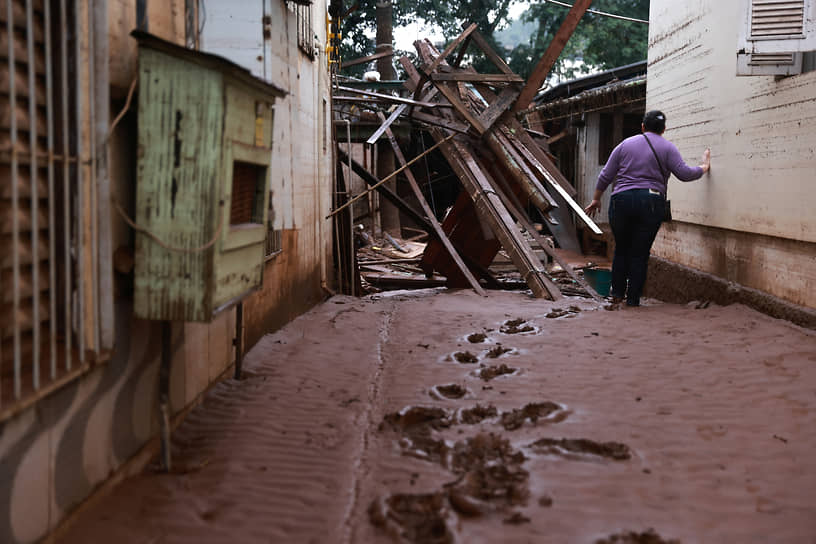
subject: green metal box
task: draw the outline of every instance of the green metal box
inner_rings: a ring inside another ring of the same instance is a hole
[[[136,233],[134,295],[134,310],[137,317],[156,320],[210,321],[216,313],[261,286],[267,223],[274,100],[286,94],[281,88],[253,77],[248,71],[220,57],[190,50],[138,31],[132,34],[139,42],[139,86],[137,180],[135,222],[140,228]]]

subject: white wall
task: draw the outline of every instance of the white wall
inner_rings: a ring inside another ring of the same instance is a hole
[[[703,182],[688,184],[674,183],[670,189],[674,218],[697,224],[816,243],[816,192],[812,189],[816,167],[816,72],[774,80],[773,76],[736,77],[736,57],[740,2],[736,0],[707,1],[703,0],[652,0],[650,24],[647,109],[662,109],[668,116],[666,137],[677,145],[688,162],[698,161],[705,147],[710,146],[712,151],[712,172]]]
[[[737,0],[651,0],[650,21],[647,109],[662,109],[668,116],[666,137],[677,145],[687,162],[697,162],[706,146],[712,149],[712,171],[700,181],[684,184],[672,180],[669,191],[676,224],[661,229],[653,253],[806,306],[816,307],[816,194],[813,187],[816,165],[816,72],[777,79],[773,76],[736,77],[736,57],[741,2]]]

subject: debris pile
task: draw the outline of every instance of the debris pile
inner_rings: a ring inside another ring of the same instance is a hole
[[[384,137],[391,144],[400,175],[405,176],[422,211],[418,210],[341,151],[338,159],[348,162],[357,174],[426,230],[430,237],[419,261],[409,264],[422,270],[428,278],[444,277],[446,286],[471,287],[482,295],[483,287],[500,288],[500,284],[488,269],[501,249],[536,297],[559,299],[565,286],[573,294],[582,292],[600,300],[598,295],[553,247],[553,240],[564,250],[581,252],[573,220],[573,214],[597,234],[602,233],[574,199],[576,192],[544,149],[536,143],[533,132],[524,128],[513,111],[526,83],[492,49],[472,24],[440,53],[428,40],[416,40],[417,67],[406,56],[398,59],[407,74],[404,88],[412,94],[410,98],[340,86],[338,91],[364,99],[392,105],[388,117],[378,112],[380,125],[365,142],[372,144]],[[406,121],[430,135],[464,189],[440,225],[428,204],[409,166],[423,154],[407,161],[391,129],[398,120]],[[472,67],[460,67],[470,45],[477,47],[495,66],[497,73],[478,73]],[[553,279],[546,268],[550,258],[569,279]],[[535,220],[527,214],[530,208],[537,210]],[[549,231],[551,238],[539,233],[545,229]]]

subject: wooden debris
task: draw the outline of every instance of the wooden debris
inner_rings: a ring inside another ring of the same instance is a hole
[[[484,293],[476,276],[486,279],[490,287],[498,283],[485,270],[502,247],[535,296],[556,299],[562,296],[557,284],[548,277],[545,265],[531,248],[528,235],[551,257],[592,297],[600,298],[538,233],[526,211],[530,204],[537,208],[559,246],[571,250],[580,250],[571,211],[595,233],[602,233],[574,199],[576,191],[512,112],[524,108],[540,84],[537,80],[549,70],[549,57],[560,51],[589,3],[585,0],[576,0],[575,6],[539,65],[534,78],[525,83],[514,73],[471,24],[440,53],[427,39],[414,42],[418,55],[417,67],[406,57],[398,59],[408,75],[404,87],[411,94],[411,99],[340,87],[340,91],[398,104],[388,117],[379,112],[381,124],[368,140],[369,145],[383,136],[388,138],[400,165],[399,171],[407,180],[422,209],[411,214],[420,216],[418,223],[432,235],[425,249],[420,265],[428,278],[439,272],[446,276],[448,285],[468,285],[478,292]],[[419,157],[407,161],[389,127],[401,118],[420,123],[436,142],[432,149],[437,147],[465,189],[440,226],[436,220],[408,166]],[[467,48],[477,46],[493,64],[498,73],[477,73],[471,68],[458,68]],[[372,186],[378,182],[369,174],[364,179]],[[447,59],[455,54],[455,59],[450,65]],[[396,200],[400,198],[392,194],[385,197]],[[411,207],[402,202],[401,209]]]

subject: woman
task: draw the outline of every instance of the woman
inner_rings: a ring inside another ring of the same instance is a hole
[[[615,241],[615,250],[612,269],[611,297],[615,303],[626,300],[627,306],[639,306],[643,287],[645,283],[650,249],[664,217],[667,185],[670,174],[685,182],[697,180],[710,170],[710,149],[705,149],[702,165],[690,168],[683,160],[676,146],[662,137],[665,127],[666,117],[661,111],[649,111],[642,121],[642,134],[625,139],[613,151],[599,176],[592,202],[584,209],[590,217],[599,209],[601,195],[609,185],[614,184],[609,209],[609,220]]]

